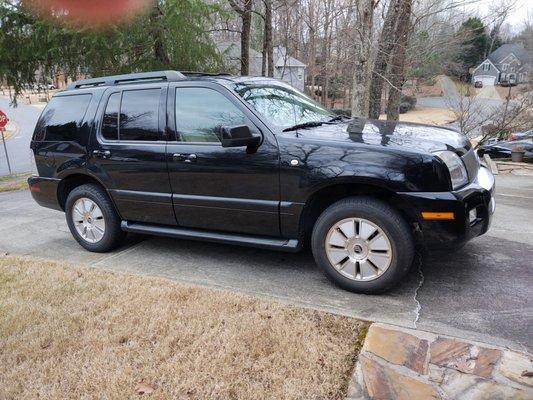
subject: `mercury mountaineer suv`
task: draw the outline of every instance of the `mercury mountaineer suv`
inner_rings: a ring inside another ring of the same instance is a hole
[[[309,243],[317,264],[333,282],[348,290],[365,293],[380,293],[400,281],[412,264],[415,247],[454,249],[488,230],[494,209],[494,177],[479,161],[469,141],[460,133],[444,128],[415,124],[341,117],[332,113],[292,87],[275,79],[162,71],[79,80],[54,96],[40,115],[31,143],[37,171],[28,181],[32,196],[42,206],[64,211],[69,229],[80,245],[92,252],[107,252],[121,244],[127,232],[158,235],[297,252],[304,243]]]

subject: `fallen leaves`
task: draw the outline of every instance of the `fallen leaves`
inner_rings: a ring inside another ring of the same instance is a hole
[[[141,382],[136,386],[135,390],[138,395],[149,395],[153,393],[155,389],[153,386]]]

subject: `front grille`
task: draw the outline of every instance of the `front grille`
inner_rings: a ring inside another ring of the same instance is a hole
[[[477,176],[480,166],[479,161],[474,149],[470,149],[466,154],[462,156],[462,159],[465,165],[469,179],[469,182],[473,182],[471,181]]]

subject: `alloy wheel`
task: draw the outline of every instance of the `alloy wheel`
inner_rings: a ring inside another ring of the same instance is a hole
[[[388,269],[392,261],[392,247],[391,242],[385,232],[376,224],[366,219],[360,218],[348,218],[335,223],[329,230],[326,236],[325,243],[326,254],[331,264],[339,273],[348,278],[357,281],[370,281],[378,278]]]
[[[76,230],[82,239],[90,243],[97,243],[102,239],[105,233],[106,226],[103,214],[99,206],[91,199],[82,197],[76,200],[72,209],[72,218]]]

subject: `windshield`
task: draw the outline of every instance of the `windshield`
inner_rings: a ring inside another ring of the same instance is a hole
[[[282,82],[277,82],[270,80],[266,80],[262,82],[260,81],[241,83],[236,84],[234,88],[236,92],[258,112],[266,118],[273,124],[281,128],[285,128],[308,122],[323,121],[328,121],[335,115],[324,107],[289,85]]]

